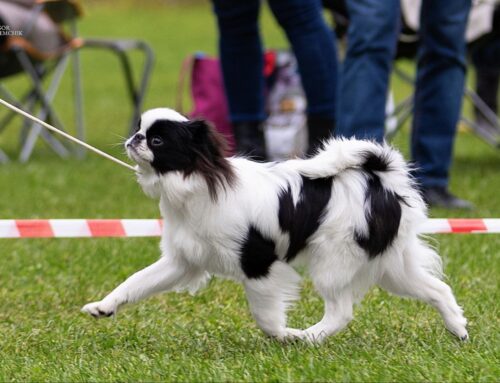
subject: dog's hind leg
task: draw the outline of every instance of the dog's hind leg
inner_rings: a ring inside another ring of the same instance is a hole
[[[244,281],[245,288],[251,312],[259,327],[268,335],[283,340],[292,337],[297,333],[301,330],[290,329],[286,327],[287,318],[286,311],[290,304],[299,297],[299,287],[300,277],[292,267],[285,263],[280,261],[275,261],[271,266],[266,276],[257,278],[249,278]]]
[[[350,290],[339,293],[336,297],[324,296],[325,301],[324,316],[318,323],[308,328],[298,335],[298,337],[312,343],[319,343],[326,339],[329,336],[339,332],[353,319],[353,301]]]
[[[392,264],[385,271],[379,283],[381,287],[395,294],[419,299],[431,305],[438,310],[442,317],[448,330],[454,334],[462,340],[467,340],[468,338],[466,327],[467,320],[463,315],[463,311],[457,303],[450,287],[444,282],[434,275],[440,272],[439,256],[430,248],[419,240],[415,240],[412,244],[405,249],[405,253],[403,259],[404,264],[396,268]]]
[[[201,272],[188,266],[181,260],[163,256],[156,262],[132,275],[116,288],[101,301],[90,303],[86,305],[82,308],[82,312],[85,312],[95,317],[108,317],[115,314],[121,305],[138,301],[159,292],[170,290],[193,279],[200,278]]]
[[[326,242],[321,246],[316,247],[315,252],[312,257],[312,261],[309,265],[309,271],[315,287],[324,300],[324,314],[322,319],[314,325],[294,335],[294,337],[313,343],[320,343],[329,336],[339,332],[346,327],[353,317],[353,304],[360,301],[369,287],[373,285],[374,279],[370,273],[364,253],[353,253],[352,246],[341,243],[334,246],[330,242]],[[337,250],[333,253],[330,252],[333,246]]]

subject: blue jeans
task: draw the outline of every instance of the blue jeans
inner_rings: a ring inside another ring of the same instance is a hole
[[[263,75],[263,49],[258,24],[260,0],[212,0],[219,28],[219,50],[226,93],[232,122],[249,121],[261,121],[266,118],[265,107],[265,87]],[[308,104],[308,115],[335,119],[337,84],[337,59],[335,42],[322,16],[320,0],[268,0],[270,7],[275,17],[285,32],[296,56]]]
[[[459,118],[465,77],[465,44],[464,35],[469,10],[471,4],[470,0],[423,0],[422,5],[420,35],[421,43],[418,56],[414,114],[411,141],[411,153],[418,169],[415,174],[422,186],[447,186],[456,126]],[[385,102],[388,88],[389,76],[399,32],[399,0],[346,0],[351,22],[348,33],[349,45],[340,81],[340,89],[336,135],[383,140],[385,113]]]

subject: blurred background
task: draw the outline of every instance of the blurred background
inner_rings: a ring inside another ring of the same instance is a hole
[[[141,40],[148,44],[154,52],[154,63],[146,90],[142,109],[163,106],[175,107],[179,91],[179,75],[185,59],[199,51],[214,57],[217,51],[217,35],[215,19],[212,13],[212,4],[208,1],[87,1],[81,4],[84,13],[76,19],[77,35],[85,38],[128,39]],[[70,176],[86,174],[91,170],[97,183],[104,178],[109,181],[116,178],[120,188],[135,190],[136,186],[129,182],[125,186],[122,181],[127,176],[123,170],[88,152],[84,161],[71,157],[63,161],[39,138],[27,165],[15,163],[20,151],[21,119],[16,118],[0,132],[0,148],[14,161],[5,166],[0,166],[0,176],[3,184],[13,183],[24,191],[31,181],[30,169],[36,169],[37,175],[43,174],[47,198],[34,200],[35,205],[8,203],[0,210],[7,217],[49,216],[47,209],[57,216],[68,216],[64,209],[50,208],[48,190],[54,188],[53,182],[67,184],[74,182],[86,190],[90,181],[80,182]],[[128,136],[133,110],[124,76],[117,56],[108,50],[82,49],[80,53],[85,141],[124,159],[121,143]],[[499,186],[499,153],[462,123],[455,147],[455,155],[452,179],[452,189],[464,191],[479,209],[474,216],[492,216],[498,205],[495,193]],[[53,105],[66,129],[76,135],[73,81],[69,64],[54,99]],[[289,49],[288,42],[264,2],[261,14],[261,28],[265,47],[269,49]],[[396,104],[412,94],[412,86],[400,75],[393,75],[391,82],[391,94]],[[31,84],[23,73],[1,79],[1,84],[17,95],[22,94]],[[405,120],[402,130],[394,136],[393,143],[408,155],[409,120]],[[135,79],[139,81],[144,62],[143,53],[131,50],[128,54]],[[414,59],[398,59],[397,67],[409,77],[414,77]],[[96,206],[93,214],[108,216],[130,214],[125,206],[107,211]],[[183,95],[184,112],[189,112],[192,104],[189,85],[185,83]],[[466,100],[463,107],[463,115],[473,120],[473,107]],[[113,198],[110,182],[106,186],[107,193],[101,194],[100,199]],[[469,88],[475,88],[473,71],[469,70],[467,78]],[[68,196],[61,192],[58,196],[59,204],[63,204]],[[36,203],[43,200],[46,207],[42,210],[36,208]],[[328,21],[332,20],[331,14],[325,10],[325,16]],[[68,201],[68,206],[75,216],[74,205]],[[149,210],[148,215],[156,215],[155,210]],[[1,109],[0,116],[4,116],[7,110]],[[68,174],[67,180],[60,174]]]

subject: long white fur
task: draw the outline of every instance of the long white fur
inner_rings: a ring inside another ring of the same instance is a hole
[[[159,175],[148,165],[152,154],[144,144],[142,159],[138,153],[129,155],[138,162],[138,180],[147,195],[159,198],[161,214],[165,222],[161,243],[162,256],[157,262],[133,275],[102,300],[85,305],[82,310],[97,317],[113,315],[122,304],[138,301],[152,294],[167,290],[188,289],[193,291],[202,286],[211,275],[218,275],[240,281],[244,284],[252,314],[264,332],[280,339],[298,338],[317,342],[345,327],[351,321],[353,304],[360,301],[370,287],[377,285],[395,294],[417,298],[431,304],[440,312],[448,329],[463,340],[467,338],[466,321],[449,287],[439,277],[442,273],[440,259],[436,252],[417,236],[416,228],[426,217],[426,207],[408,174],[408,169],[400,153],[386,145],[351,139],[331,139],[315,157],[303,160],[298,159],[276,164],[263,164],[236,157],[228,158],[237,175],[236,185],[219,194],[217,202],[211,201],[205,181],[196,172],[187,177],[177,171]],[[256,279],[247,279],[240,265],[240,247],[251,223],[275,243],[278,257],[283,261],[289,242],[289,236],[280,229],[278,218],[278,195],[281,190],[291,185],[294,202],[298,201],[301,185],[301,175],[316,178],[335,176],[331,195],[322,224],[309,240],[309,244],[296,258],[306,264],[315,286],[325,301],[325,314],[320,322],[305,330],[291,329],[286,326],[286,310],[292,300],[298,299],[300,278],[291,265],[278,260],[272,265],[268,276]],[[365,195],[367,180],[359,168],[366,159],[362,154],[368,152],[384,156],[390,162],[390,171],[378,174],[385,188],[396,192],[406,200],[401,204],[402,216],[398,234],[389,248],[381,255],[369,260],[365,251],[358,246],[353,237],[354,229],[367,233]],[[144,134],[155,120],[161,118],[184,121],[184,117],[169,109],[155,109],[143,114],[140,133]]]

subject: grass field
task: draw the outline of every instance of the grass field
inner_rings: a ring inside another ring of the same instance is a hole
[[[500,235],[442,235],[434,237],[444,259],[448,279],[469,320],[470,341],[462,344],[447,332],[436,312],[421,303],[393,297],[378,289],[373,290],[355,311],[355,318],[348,328],[322,345],[282,344],[267,338],[257,329],[248,311],[242,288],[234,282],[215,280],[195,297],[184,294],[165,294],[125,309],[115,319],[96,321],[78,312],[83,304],[100,298],[130,274],[158,258],[158,239],[72,239],[0,240],[0,381],[340,381],[496,381],[500,380],[499,355],[499,308]],[[30,163],[0,166],[0,218],[149,218],[158,216],[157,202],[148,199],[143,195],[130,172],[92,154],[82,161],[74,159],[63,161],[39,144]],[[155,70],[146,102],[147,107],[173,104],[177,77],[182,58],[197,50],[214,53],[216,36],[208,2],[199,6],[173,7],[92,4],[81,24],[82,36],[140,37],[151,43],[157,55]],[[89,142],[122,158],[122,149],[113,145],[121,141],[129,115],[124,85],[114,57],[100,52],[83,52],[86,121]],[[433,217],[500,217],[500,155],[466,131],[457,138],[451,186],[453,190],[476,205],[477,209],[471,212],[431,211]],[[313,324],[321,317],[322,304],[306,277],[301,302],[290,312],[291,326],[304,327]],[[265,11],[263,25],[266,42],[273,47],[286,47],[283,36]],[[14,157],[17,152],[18,125],[14,124],[0,136],[0,147]],[[66,79],[56,104],[71,128],[70,80]],[[394,143],[407,154],[408,132],[403,131]],[[6,83],[14,90],[21,90],[25,84],[20,78]],[[409,90],[397,81],[393,84],[400,99]]]

